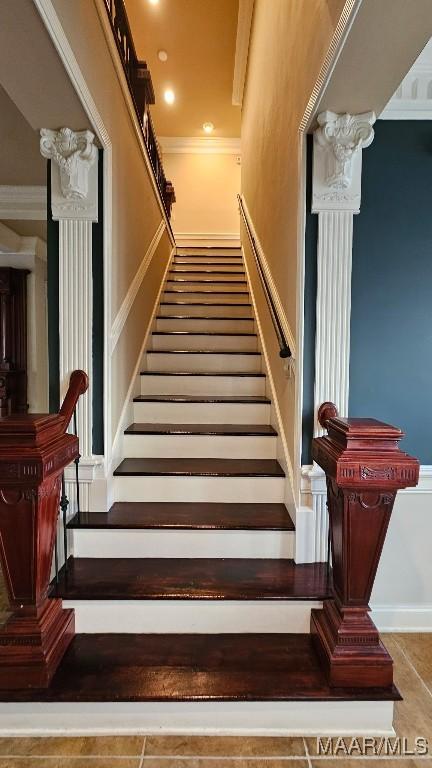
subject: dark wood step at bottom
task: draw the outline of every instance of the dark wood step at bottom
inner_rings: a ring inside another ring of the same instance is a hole
[[[296,565],[293,560],[261,559],[210,559],[206,558],[182,559],[158,558],[72,558],[68,559],[68,572],[63,565],[59,575],[59,584],[51,584],[51,595],[73,600],[167,600],[321,600],[330,596],[330,586],[327,565],[322,563]]]
[[[262,404],[271,404],[270,399],[264,396],[208,396],[192,395],[188,396],[180,395],[140,395],[134,398],[134,402],[165,402],[188,403],[213,403]],[[147,375],[153,375],[151,372]],[[222,374],[225,375],[232,375],[230,374]],[[163,372],[161,375],[165,375]],[[186,373],[185,375],[190,375]]]
[[[274,437],[278,434],[272,426],[268,425],[221,424],[201,424],[145,423],[133,423],[125,430],[124,434],[129,435],[200,435],[223,436],[245,436]]]
[[[69,523],[68,528],[148,529],[224,530],[270,530],[295,531],[295,526],[284,504],[259,504],[215,503],[139,502],[116,502],[108,512],[81,512],[80,517],[76,516]]]
[[[240,459],[190,458],[124,458],[114,472],[114,476],[143,476],[147,477],[162,476],[191,477],[255,477],[276,478],[285,477],[284,471],[278,462],[273,459]]]
[[[74,638],[49,687],[43,690],[0,691],[0,702],[83,702],[206,701],[343,701],[401,700],[395,686],[383,689],[341,689],[329,687],[314,649],[311,636],[307,634],[223,634],[219,635],[143,634],[78,634]],[[217,758],[213,765],[224,765]]]

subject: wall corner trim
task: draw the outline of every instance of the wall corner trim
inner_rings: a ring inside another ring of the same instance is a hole
[[[264,271],[273,301],[286,338],[290,348],[293,360],[296,360],[296,342],[288,320],[267,260],[265,253],[258,236],[250,213],[244,195],[240,195],[249,227],[255,242]]]
[[[235,57],[232,96],[232,104],[235,106],[242,106],[245,83],[246,79],[247,67],[254,7],[254,0],[239,0]]]
[[[145,254],[125,296],[111,328],[110,341],[110,355],[112,355],[119,339],[140,288],[142,282],[155,252],[166,229],[166,223],[162,219],[153,237]]]

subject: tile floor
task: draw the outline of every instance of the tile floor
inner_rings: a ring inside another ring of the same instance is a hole
[[[415,737],[423,737],[429,741],[429,752],[426,756],[378,758],[369,750],[365,758],[345,755],[341,743],[336,757],[317,755],[317,738],[274,738],[151,736],[109,736],[89,738],[0,738],[0,768],[319,768],[371,768],[379,761],[379,768],[412,768],[432,766],[432,634],[387,634],[383,639],[395,662],[395,680],[404,698],[403,702],[396,703],[395,729],[398,736],[406,738],[408,748],[412,749]],[[7,602],[0,584],[0,621],[6,617]],[[351,741],[345,738],[344,742],[348,747]]]

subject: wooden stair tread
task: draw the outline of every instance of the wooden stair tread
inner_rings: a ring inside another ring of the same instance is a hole
[[[52,582],[51,595],[71,600],[229,600],[321,600],[330,596],[328,569],[325,563],[295,565],[294,560],[229,558],[223,559],[195,558],[191,559],[151,558],[72,558],[68,559],[68,572],[64,567],[60,570],[58,587]]]
[[[179,269],[173,269],[169,270],[169,274],[182,275],[190,273],[193,274],[199,273],[213,275],[230,275],[234,274],[241,275],[245,274],[244,270],[239,271],[227,270],[221,270],[205,268],[206,269],[198,269],[195,267],[200,265],[182,264],[176,264],[175,267],[182,267]]]
[[[264,396],[225,396],[177,395],[139,395],[134,398],[134,402],[166,402],[189,403],[234,403],[257,404],[270,404],[270,399]]]
[[[223,635],[127,634],[78,634],[74,638],[48,689],[32,690],[0,691],[0,701],[5,702],[88,702],[200,701],[341,701],[401,700],[395,686],[383,689],[341,689],[329,687],[314,650],[310,634],[227,634]]]
[[[206,306],[235,307],[239,306],[244,307],[249,307],[253,306],[249,303],[227,303],[213,302],[193,303],[186,301],[173,301],[171,302],[161,302],[160,305],[163,306]],[[225,319],[236,319],[236,317],[232,318],[222,318]]]
[[[222,377],[226,376],[239,377],[258,377],[265,378],[266,374],[261,372],[228,372],[230,371],[222,372],[217,371],[213,372],[212,371],[204,372],[195,372],[179,371],[175,372],[169,371],[143,371],[139,374],[142,376],[218,376]]]
[[[199,354],[214,355],[237,355],[260,356],[262,352],[243,350],[212,350],[204,349],[200,350],[168,349],[149,349],[146,354],[176,354],[195,355]]]
[[[257,337],[256,333],[252,332],[234,331],[230,332],[222,331],[198,331],[176,330],[164,331],[153,331],[151,335],[156,336],[207,336],[214,337],[212,336],[229,337]]]
[[[206,320],[215,321],[213,320],[226,322],[229,321],[238,321],[236,320],[254,322],[254,318],[250,317],[226,317],[220,316],[198,315],[190,315],[183,314],[179,315],[157,315],[156,318],[158,320],[193,320],[204,321]]]
[[[247,290],[243,291],[225,291],[217,289],[213,289],[199,290],[184,288],[169,288],[164,290],[164,294],[182,294],[184,293],[198,295],[220,294],[231,295],[235,296],[238,295],[248,295],[249,293]]]
[[[168,277],[168,282],[184,283],[183,282],[194,284],[209,283],[218,283],[218,281],[210,278],[205,277],[198,279],[192,279],[181,277]],[[244,280],[225,280],[220,282],[220,284],[229,284],[246,285],[248,281]],[[178,272],[174,274],[179,274]]]
[[[193,424],[158,423],[133,423],[125,430],[124,434],[131,435],[156,435],[160,434],[165,435],[211,435],[234,436],[251,436],[274,437],[278,434],[272,426],[268,425],[223,424],[200,424],[202,423]]]
[[[275,459],[230,459],[208,458],[177,458],[126,458],[122,460],[114,472],[114,476],[152,476],[220,477],[268,477],[279,478],[285,476],[282,467]]]
[[[69,522],[68,528],[116,528],[159,529],[216,530],[272,530],[295,531],[294,524],[284,504],[250,504],[197,502],[193,503],[163,502],[116,502],[108,512],[81,512],[80,519],[76,516]]]

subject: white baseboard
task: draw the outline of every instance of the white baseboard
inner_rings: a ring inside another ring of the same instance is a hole
[[[0,733],[1,737],[28,736],[58,736],[122,734],[138,734],[244,736],[313,736],[395,735],[392,724],[394,706],[392,701],[308,701],[221,702],[200,701],[196,702],[133,702],[23,703],[0,703]],[[215,768],[225,763],[219,757],[214,762]],[[180,762],[191,766],[191,761],[187,759]],[[260,758],[255,765],[262,764]]]
[[[432,632],[432,605],[372,605],[371,617],[378,628],[380,632]]]

